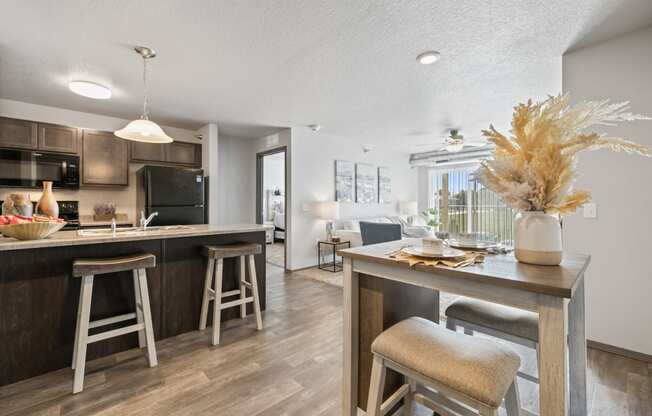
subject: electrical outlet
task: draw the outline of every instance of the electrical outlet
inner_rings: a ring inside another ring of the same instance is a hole
[[[594,203],[588,203],[583,205],[583,214],[584,218],[590,218],[592,219],[597,218],[597,205]]]

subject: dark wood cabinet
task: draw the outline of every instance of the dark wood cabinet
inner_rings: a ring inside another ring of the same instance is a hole
[[[7,147],[27,149],[36,149],[38,145],[37,134],[37,123],[29,121],[0,117],[0,147]]]
[[[176,141],[168,144],[155,144],[135,142],[130,143],[130,148],[131,154],[130,161],[138,163],[152,163],[170,165],[179,165],[197,167],[201,166],[201,144]]]
[[[66,153],[79,154],[80,146],[80,129],[74,127],[70,127],[58,125],[38,123],[38,149],[46,151]]]
[[[169,163],[174,164],[197,166],[201,166],[201,145],[192,143],[182,142],[176,141],[165,145],[165,161]]]
[[[133,162],[165,162],[165,149],[164,145],[160,144],[156,144],[137,142],[131,142],[130,144],[131,156],[130,160]]]
[[[129,183],[129,147],[127,141],[116,137],[113,133],[107,132],[102,132],[84,129],[82,139],[82,185],[89,185],[116,186],[127,186]]]

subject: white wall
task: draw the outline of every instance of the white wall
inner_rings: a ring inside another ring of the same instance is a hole
[[[311,212],[304,211],[304,206],[319,201],[333,200],[334,194],[334,160],[341,159],[356,162],[363,162],[389,167],[392,181],[392,204],[341,204],[340,211],[341,218],[361,218],[398,213],[398,201],[417,200],[417,177],[416,170],[409,167],[409,155],[377,149],[367,154],[363,154],[361,145],[353,143],[350,139],[313,132],[306,128],[293,128],[291,140],[292,168],[291,201],[292,240],[290,244],[291,260],[288,264],[290,269],[297,269],[316,265],[316,241],[325,237],[325,222],[314,218]]]
[[[264,173],[263,176],[264,180],[263,187],[263,191],[268,190],[273,190],[279,189],[283,195],[285,188],[285,155],[282,153],[277,153],[263,157],[263,169]]]
[[[650,186],[652,182],[652,159],[600,151],[583,154],[580,158],[578,188],[590,190],[598,207],[598,219],[584,219],[580,213],[570,217],[564,222],[566,250],[590,253],[593,259],[586,275],[587,326],[589,339],[652,355],[652,265],[649,260],[652,247],[652,192]],[[574,101],[607,98],[617,101],[629,100],[633,111],[652,116],[652,27],[570,53],[563,57],[563,90],[571,93]],[[636,121],[613,128],[600,127],[601,131],[614,135],[619,135],[652,147],[652,121]]]
[[[4,99],[0,99],[0,116],[21,119],[43,122],[107,131],[115,131],[131,121],[117,118],[27,103]],[[143,165],[130,164],[129,186],[112,188],[83,188],[77,191],[54,190],[55,197],[59,200],[78,200],[80,204],[80,214],[85,215],[93,213],[93,205],[98,202],[113,202],[117,204],[117,211],[121,213],[127,213],[132,220],[136,221],[136,183],[135,172]],[[193,131],[166,126],[162,126],[168,135],[178,140],[188,142],[198,142]],[[4,199],[5,194],[13,192],[29,193],[34,201],[40,199],[41,192],[37,190],[27,190],[19,188],[0,188],[0,198]]]
[[[211,224],[220,224],[219,219],[219,205],[218,201],[219,195],[219,158],[218,154],[219,140],[219,133],[218,126],[213,123],[209,123],[198,130],[198,133],[202,135],[202,167],[204,171],[204,176],[207,176],[209,181],[208,190],[207,201],[209,205],[208,210],[208,222]]]
[[[255,223],[255,155],[253,139],[231,137],[222,135],[219,139],[218,152],[218,181],[217,206],[217,224]]]

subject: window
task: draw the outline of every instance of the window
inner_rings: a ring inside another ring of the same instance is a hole
[[[506,206],[496,194],[483,186],[478,180],[474,179],[473,174],[478,165],[476,163],[461,167],[431,169],[429,176],[430,198],[429,205],[432,218],[440,231],[446,231],[453,235],[460,233],[477,233],[483,238],[509,243],[513,242],[513,221],[515,213],[512,209]]]

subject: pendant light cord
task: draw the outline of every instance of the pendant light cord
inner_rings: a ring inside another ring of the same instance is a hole
[[[143,57],[143,109],[141,118],[147,120],[149,119],[148,106],[148,86],[147,82],[148,58]]]

